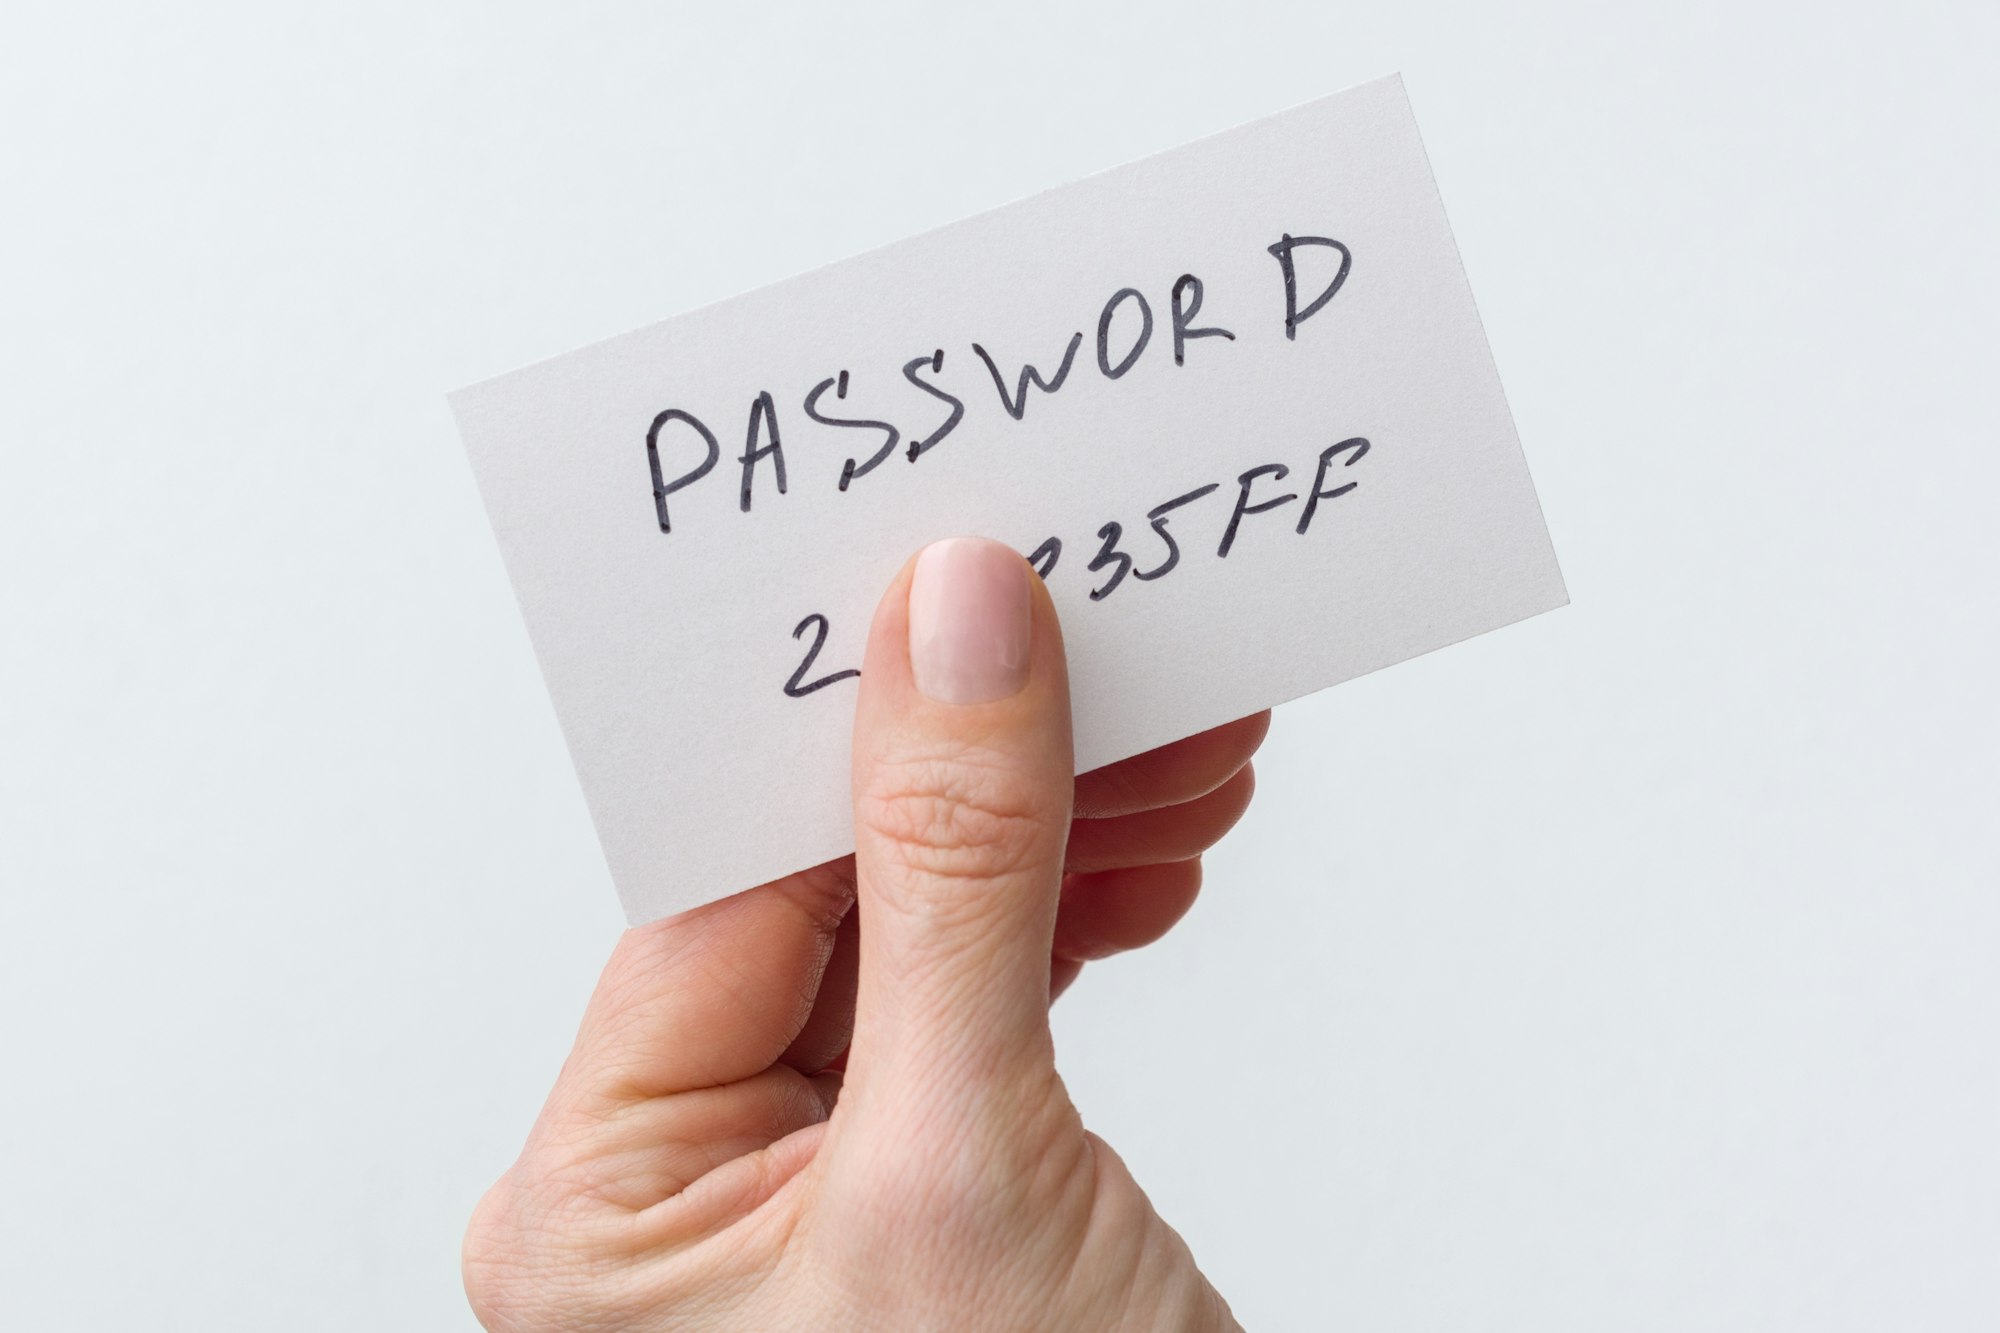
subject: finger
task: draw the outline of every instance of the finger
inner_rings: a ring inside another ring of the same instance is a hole
[[[1052,959],[1051,969],[1050,996],[1051,1005],[1073,984],[1085,965],[1080,961],[1062,958]]]
[[[852,861],[843,859],[624,933],[587,1007],[572,1057],[565,1067],[551,1105],[601,1114],[605,1104],[640,1100],[736,1082],[767,1069],[797,1037],[807,1018],[841,920],[852,900]]]
[[[1254,769],[1248,764],[1213,792],[1181,805],[1105,819],[1075,821],[1069,839],[1066,867],[1073,874],[1193,859],[1218,842],[1242,817],[1254,791]]]
[[[848,1047],[852,1035],[859,965],[859,916],[850,910],[836,933],[833,950],[824,968],[810,1014],[781,1058],[781,1062],[803,1073],[814,1074],[831,1067]]]
[[[1201,883],[1201,864],[1199,859],[1139,866],[1070,876],[1062,890],[1054,941],[1055,957],[1080,963],[1100,959],[1149,944],[1163,936],[1194,905]]]
[[[1268,710],[1183,739],[1079,776],[1075,783],[1074,812],[1078,818],[1105,818],[1184,803],[1213,791],[1247,764],[1268,733],[1271,715]]]
[[[978,539],[954,539],[929,546],[898,576],[877,610],[862,668],[853,746],[857,895],[861,918],[860,973],[845,1096],[851,1101],[878,1086],[900,1087],[927,1104],[935,1093],[974,1099],[1037,1068],[1053,1071],[1047,1016],[1053,926],[1070,815],[1071,747],[1066,669],[1055,609],[1025,561],[1003,545]]]
[[[601,1109],[595,1114],[539,1125],[524,1154],[534,1175],[559,1177],[572,1189],[601,1202],[636,1212],[675,1196],[704,1177],[801,1130],[826,1122],[838,1089],[779,1064],[731,1083]]]

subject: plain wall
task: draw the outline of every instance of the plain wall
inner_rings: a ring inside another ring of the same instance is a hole
[[[1995,261],[1996,8],[1971,4],[1097,5],[76,5],[15,2],[0,53],[0,1327],[68,1330],[469,1329],[455,1266],[464,1214],[520,1144],[621,919],[442,395],[453,387],[1396,69],[1404,71],[1563,562],[1574,606],[1281,709],[1250,817],[1213,856],[1204,900],[1165,944],[1091,969],[1057,1009],[1063,1068],[1077,1097],[1253,1328],[1980,1331],[2000,1327],[2000,782]]]

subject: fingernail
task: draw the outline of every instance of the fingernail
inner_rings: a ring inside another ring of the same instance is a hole
[[[917,687],[926,697],[949,704],[978,704],[1015,695],[1028,681],[1031,613],[1028,567],[1019,555],[1001,543],[977,538],[951,538],[925,547],[916,561],[908,602],[911,665]]]

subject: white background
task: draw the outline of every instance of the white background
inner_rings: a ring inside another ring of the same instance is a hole
[[[620,917],[448,414],[445,390],[1395,69],[1404,71],[1569,579],[1573,607],[1287,707],[1265,752],[1257,808],[1215,855],[1203,903],[1168,943],[1091,970],[1058,1010],[1064,1068],[1078,1098],[1252,1327],[1436,1330],[1987,1330],[2000,1325],[2000,630],[1996,630],[1996,10],[1986,5],[1080,6],[206,6],[15,4],[0,31],[0,1303],[0,1327],[69,1330],[463,1330],[455,1251],[465,1211],[515,1151]]]

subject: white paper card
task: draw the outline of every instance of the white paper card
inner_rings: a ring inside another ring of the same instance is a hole
[[[635,923],[682,910],[852,850],[847,748],[859,657],[874,603],[906,557],[934,538],[980,533],[1034,554],[1061,614],[1072,676],[1077,765],[1083,771],[1563,604],[1566,591],[1401,81],[1390,77],[458,392],[452,403],[626,912]]]

